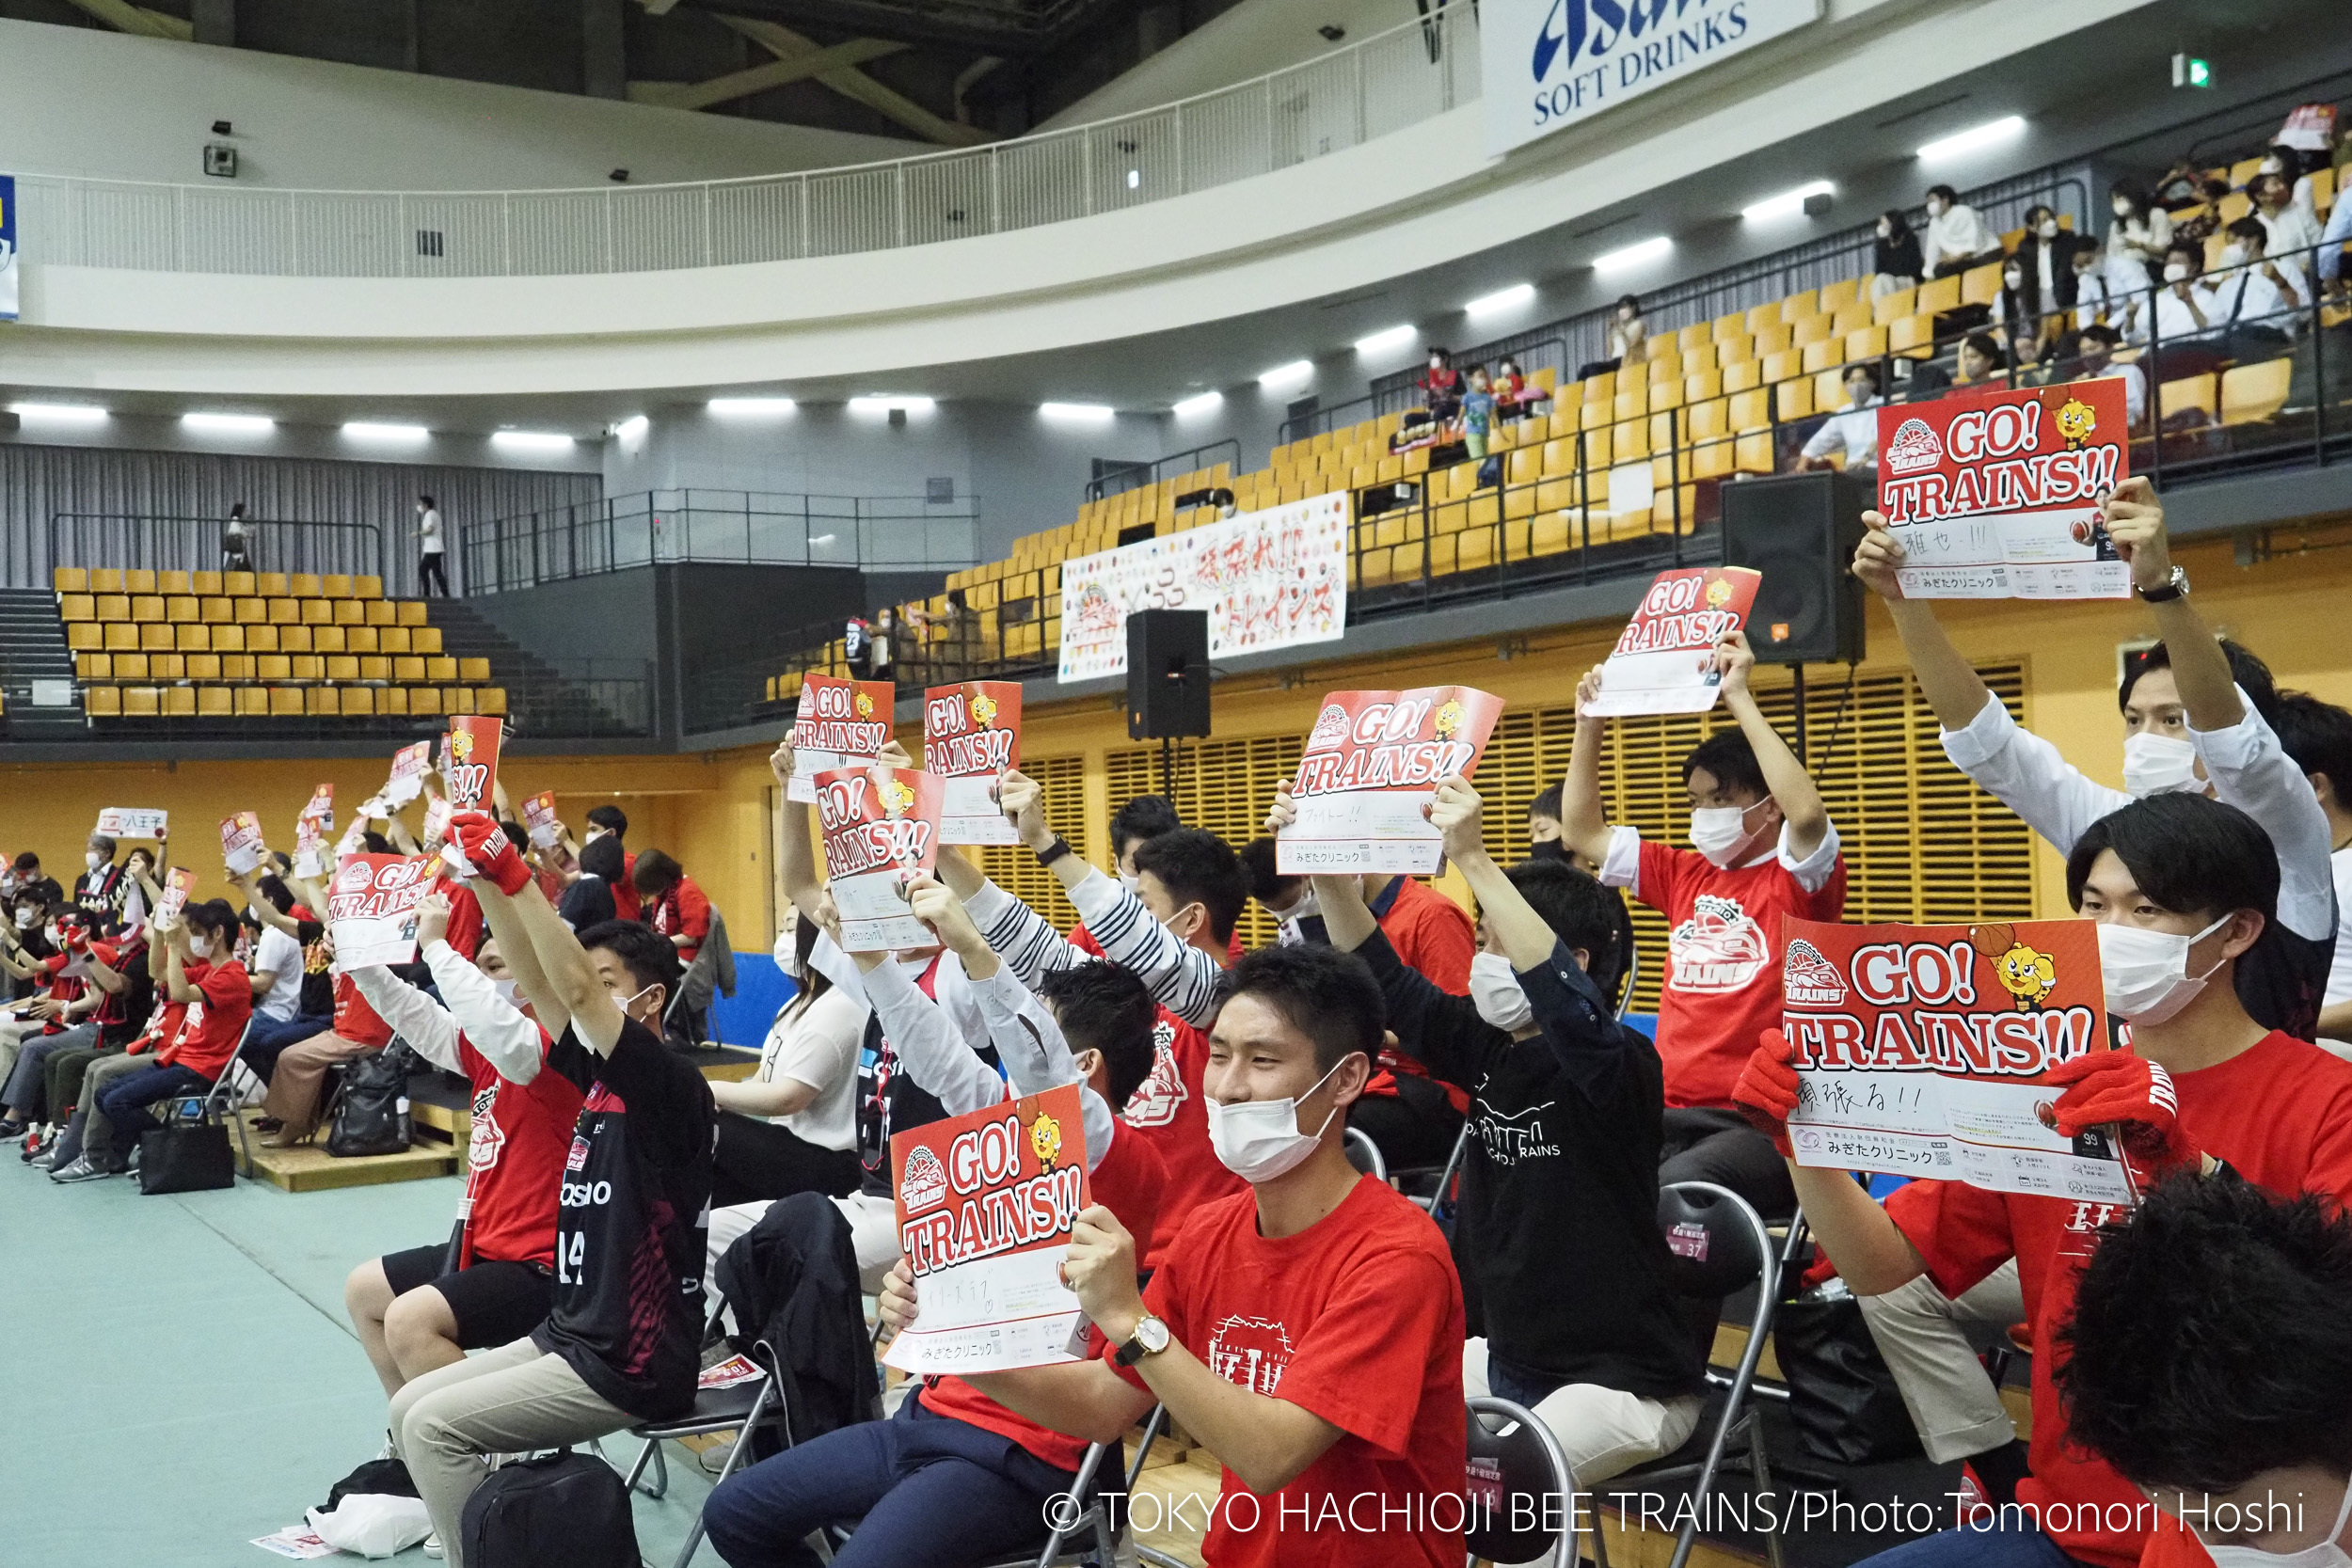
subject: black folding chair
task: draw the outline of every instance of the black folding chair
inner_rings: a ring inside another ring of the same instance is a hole
[[[1466,1497],[1472,1504],[1466,1542],[1470,1562],[1526,1563],[1550,1553],[1553,1568],[1577,1568],[1576,1508],[1580,1486],[1555,1436],[1533,1412],[1512,1402],[1476,1395],[1469,1399]],[[1522,1499],[1543,1499],[1533,1511],[1523,1508]],[[1598,1526],[1596,1518],[1592,1532],[1598,1552]]]
[[[737,1439],[712,1483],[714,1491],[746,1461],[754,1431],[767,1426],[780,1431],[787,1447],[791,1444],[789,1415],[775,1369],[781,1364],[771,1345],[764,1339],[755,1342],[750,1357],[761,1370],[759,1377],[728,1387],[697,1390],[694,1405],[686,1415],[668,1420],[638,1423],[628,1433],[644,1444],[625,1475],[626,1487],[658,1500],[665,1496],[668,1482],[667,1463],[660,1445],[669,1440],[735,1431]],[[686,1568],[697,1552],[706,1531],[699,1505],[673,1568]],[[650,1465],[655,1477],[649,1484],[644,1478]]]
[[[1779,1292],[1780,1258],[1766,1225],[1750,1204],[1730,1190],[1710,1182],[1685,1181],[1661,1188],[1658,1211],[1661,1226],[1673,1240],[1680,1261],[1676,1277],[1677,1291],[1692,1301],[1719,1301],[1753,1285],[1756,1293],[1745,1347],[1733,1375],[1713,1386],[1697,1429],[1677,1452],[1623,1472],[1613,1480],[1621,1484],[1691,1481],[1692,1494],[1667,1568],[1684,1568],[1695,1546],[1698,1520],[1726,1466],[1726,1452],[1739,1444],[1740,1457],[1729,1465],[1747,1469],[1759,1492],[1772,1490],[1769,1462],[1753,1398],[1756,1368],[1768,1339]],[[1784,1568],[1783,1547],[1777,1522],[1768,1512],[1764,1538],[1770,1568]],[[1597,1527],[1591,1532],[1597,1568],[1609,1568],[1605,1542]]]

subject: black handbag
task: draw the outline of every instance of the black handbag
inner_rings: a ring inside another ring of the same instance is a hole
[[[137,1180],[143,1196],[226,1189],[234,1186],[235,1165],[228,1129],[215,1115],[209,1097],[190,1096],[175,1100],[163,1126],[140,1134]]]
[[[1857,1298],[1849,1294],[1829,1299],[1813,1294],[1779,1305],[1772,1330],[1776,1358],[1789,1391],[1788,1413],[1808,1453],[1842,1465],[1876,1464],[1919,1455],[1921,1443],[1892,1372],[1876,1346]]]
[[[326,1147],[326,1153],[336,1158],[381,1155],[405,1151],[410,1147],[412,1136],[408,1085],[415,1053],[396,1040],[372,1055],[360,1058],[345,1068]]]
[[[603,1460],[564,1450],[540,1457],[512,1462],[488,1474],[468,1497],[460,1520],[461,1559],[471,1568],[639,1568],[640,1560],[628,1491],[618,1472]]]

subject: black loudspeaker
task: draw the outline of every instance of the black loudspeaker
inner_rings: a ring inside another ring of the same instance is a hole
[[[1128,727],[1131,739],[1156,739],[1205,736],[1211,734],[1207,611],[1158,609],[1132,612],[1125,621],[1128,641],[1127,689]]]
[[[1727,483],[1721,490],[1724,564],[1757,569],[1763,576],[1745,627],[1759,662],[1783,664],[1862,660],[1866,648],[1864,587],[1849,569],[1864,531],[1860,514],[1873,499],[1862,481],[1837,471],[1818,471]]]

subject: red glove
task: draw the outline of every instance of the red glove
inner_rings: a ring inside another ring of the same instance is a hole
[[[1733,1093],[1734,1107],[1758,1131],[1770,1137],[1776,1150],[1785,1157],[1794,1157],[1788,1133],[1788,1118],[1799,1103],[1800,1081],[1792,1063],[1792,1049],[1783,1031],[1769,1028],[1760,1035],[1760,1043],[1740,1074]]]
[[[2127,1050],[2096,1050],[2058,1066],[2045,1076],[2045,1083],[2066,1089],[2054,1104],[2055,1130],[2067,1138],[2109,1123],[2121,1123],[2122,1151],[2143,1186],[2182,1166],[2201,1164],[2201,1155],[2177,1123],[2177,1096],[2170,1076],[2162,1066]]]
[[[453,814],[447,830],[449,837],[456,843],[476,875],[485,877],[509,897],[516,896],[532,877],[501,827],[486,813],[465,811]]]

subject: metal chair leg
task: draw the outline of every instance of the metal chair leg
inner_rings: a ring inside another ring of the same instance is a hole
[[[1761,1422],[1752,1414],[1747,1432],[1748,1448],[1756,1492],[1761,1495],[1772,1496],[1774,1489]],[[1768,1568],[1785,1568],[1781,1535],[1778,1526],[1780,1512],[1779,1499],[1775,1498],[1765,1534]]]
[[[638,1492],[658,1500],[663,1497],[667,1485],[666,1460],[660,1450],[660,1439],[647,1439],[625,1477],[625,1485],[628,1490]],[[650,1463],[656,1468],[658,1479],[652,1485],[643,1484],[643,1478]]]

